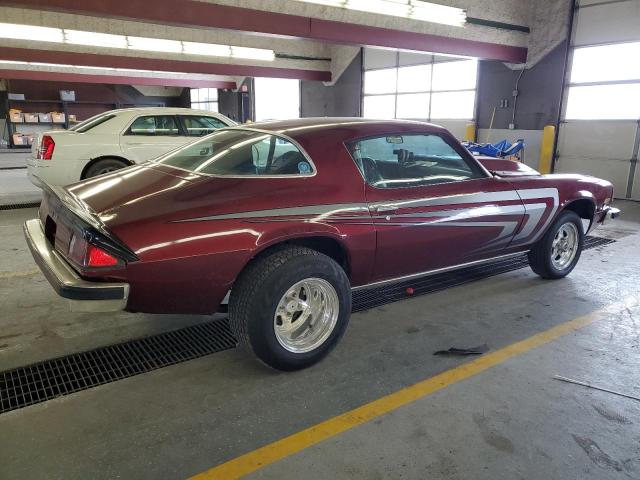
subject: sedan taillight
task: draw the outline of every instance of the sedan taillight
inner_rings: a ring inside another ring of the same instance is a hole
[[[45,135],[42,139],[40,147],[39,159],[44,160],[51,160],[55,147],[55,143],[52,137]]]

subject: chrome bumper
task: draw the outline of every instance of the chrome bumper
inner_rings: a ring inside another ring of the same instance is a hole
[[[23,227],[26,240],[35,261],[58,295],[68,300],[73,311],[88,312],[103,312],[123,310],[126,306],[129,293],[129,283],[108,283],[94,282],[83,280],[57,252],[50,245],[44,234],[41,221],[37,218],[25,222]]]

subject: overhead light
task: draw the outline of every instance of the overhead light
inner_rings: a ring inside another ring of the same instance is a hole
[[[223,45],[213,44],[194,42],[183,42],[183,49],[184,53],[189,54],[212,56],[216,56],[229,57],[231,54],[231,47],[228,45]]]
[[[428,2],[419,0],[298,0],[304,2],[346,9],[413,19],[423,21],[450,25],[455,26],[463,26],[466,21],[466,11],[462,9]]]
[[[182,44],[180,41],[163,39],[139,37],[128,36],[129,48],[137,50],[154,51],[159,52],[178,53],[182,53]]]
[[[99,47],[122,48],[127,48],[127,37],[123,35],[118,35],[92,32],[73,30],[64,29],[65,43],[72,44],[97,46]]]
[[[157,52],[161,52],[218,57],[271,61],[275,60],[275,54],[273,50],[269,49],[242,47],[226,45],[132,36],[109,34],[75,30],[25,25],[0,23],[0,38],[4,38],[50,42],[98,47],[103,47]]]
[[[231,46],[231,56],[235,58],[242,58],[247,59],[262,60],[273,61],[275,57],[275,54],[273,50],[244,47]]]
[[[37,41],[62,43],[64,40],[62,30],[58,28],[35,26],[16,24],[0,23],[0,37],[4,38]]]

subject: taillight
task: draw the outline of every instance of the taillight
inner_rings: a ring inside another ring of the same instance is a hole
[[[88,267],[100,267],[113,266],[118,265],[119,261],[118,259],[105,251],[91,244],[87,244],[86,259],[85,265]]]
[[[40,147],[40,153],[39,158],[42,160],[51,160],[55,147],[55,143],[52,137],[45,135],[42,139]]]

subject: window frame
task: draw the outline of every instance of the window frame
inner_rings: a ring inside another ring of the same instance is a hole
[[[197,172],[179,167],[160,163],[157,161],[168,155],[176,153],[181,150],[188,148],[197,142],[204,140],[210,135],[214,135],[224,129],[222,129],[202,137],[197,137],[198,139],[180,147],[150,161],[162,165],[173,168],[193,174],[217,178],[252,179],[264,179],[283,178],[287,179],[296,178],[311,178],[316,176],[318,172],[317,166],[303,147],[294,139],[284,134],[273,131],[254,128],[242,127],[233,127],[228,130],[243,130],[270,135],[284,140],[294,145],[309,163],[312,168],[312,172],[305,174],[300,173],[296,174],[244,175],[225,175]]]
[[[124,129],[122,135],[125,136],[156,137],[174,137],[187,136],[181,123],[176,114],[165,114],[154,113],[150,114],[143,114],[133,117]],[[178,130],[177,134],[166,135],[144,134],[136,134],[131,132],[131,128],[134,122],[141,118],[146,117],[158,117],[161,116],[174,117]]]
[[[444,135],[438,132],[429,132],[427,131],[417,132],[390,131],[383,134],[370,135],[352,138],[343,142],[342,143],[353,163],[363,180],[366,186],[383,191],[388,191],[405,189],[426,188],[437,187],[442,185],[457,184],[464,182],[493,177],[476,159],[472,157],[466,149],[448,135]],[[364,172],[360,169],[356,160],[353,156],[349,147],[349,144],[366,140],[392,136],[410,136],[425,136],[434,135],[439,137],[450,147],[456,152],[472,171],[478,175],[462,180],[456,180],[448,182],[442,182],[424,185],[413,185],[389,187],[379,187],[371,184],[366,178]]]

